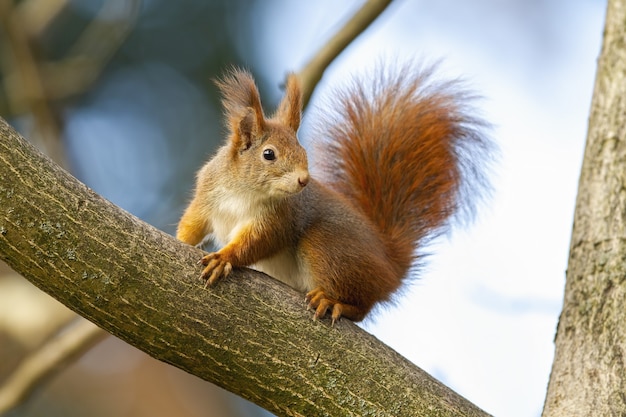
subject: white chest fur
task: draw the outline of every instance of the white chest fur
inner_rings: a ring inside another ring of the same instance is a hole
[[[239,196],[234,197],[225,192],[219,197],[213,200],[218,202],[213,208],[211,215],[213,235],[217,244],[222,247],[230,242],[242,228],[252,224],[255,220],[252,209],[254,202]],[[311,276],[306,266],[296,257],[296,248],[287,248],[268,258],[263,259],[250,266],[275,278],[300,291],[310,291],[313,287]]]
[[[298,259],[294,248],[288,248],[273,256],[259,261],[251,267],[263,272],[302,292],[307,292],[313,289],[314,286],[308,268]]]
[[[251,202],[245,198],[229,196],[227,197],[214,199],[218,202],[211,213],[212,227],[213,233],[216,241],[221,247],[230,242],[243,227],[250,224],[254,221],[254,217],[251,213]]]

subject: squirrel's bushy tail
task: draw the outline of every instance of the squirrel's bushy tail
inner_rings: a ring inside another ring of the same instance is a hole
[[[488,189],[485,170],[490,164],[492,145],[483,132],[487,125],[474,115],[469,105],[473,98],[461,89],[458,82],[441,83],[432,80],[433,67],[421,70],[406,66],[390,70],[380,68],[366,79],[355,79],[349,87],[335,95],[339,101],[326,106],[331,110],[330,117],[323,117],[324,125],[319,125],[316,133],[325,139],[315,153],[315,162],[325,173],[326,184],[345,196],[365,213],[379,229],[387,246],[388,255],[401,274],[406,274],[421,254],[418,250],[432,238],[446,232],[453,219],[465,220],[471,217],[478,202]]]

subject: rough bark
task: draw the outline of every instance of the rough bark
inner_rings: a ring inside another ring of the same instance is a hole
[[[346,319],[331,327],[327,321],[313,322],[301,294],[262,274],[244,269],[238,270],[214,288],[205,290],[196,279],[200,270],[196,263],[202,252],[179,242],[106,201],[38,152],[0,119],[0,258],[41,289],[106,330],[153,356],[236,393],[279,415],[291,416],[336,415],[416,416],[482,416],[487,415]]]
[[[563,309],[559,322],[556,339],[556,351],[543,416],[626,416],[626,142],[626,0],[610,0],[607,12],[604,41],[598,69],[590,117],[588,136],[578,191]]]

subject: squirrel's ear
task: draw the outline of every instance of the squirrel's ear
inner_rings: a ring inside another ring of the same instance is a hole
[[[266,130],[266,123],[264,113],[261,104],[259,93],[253,78],[249,72],[237,68],[233,68],[220,79],[216,80],[216,84],[221,91],[222,97],[222,102],[227,120],[238,149],[246,149],[250,147],[256,135],[260,135]]]
[[[239,151],[247,150],[251,147],[255,137],[260,133],[259,126],[256,119],[256,115],[252,108],[248,108],[246,112],[235,125],[235,122],[232,127],[233,139],[236,149]]]
[[[280,104],[275,115],[279,120],[290,127],[295,132],[297,131],[300,125],[301,117],[302,101],[300,85],[296,74],[290,73],[287,78],[285,95]]]

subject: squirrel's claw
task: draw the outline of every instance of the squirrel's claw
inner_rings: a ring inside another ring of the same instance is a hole
[[[231,263],[223,259],[218,251],[207,255],[202,258],[199,263],[205,266],[201,274],[201,280],[205,281],[205,288],[215,285],[221,278],[228,276],[232,269]]]
[[[331,310],[331,326],[342,317],[344,304],[327,296],[322,287],[318,287],[307,293],[305,299],[308,303],[307,309],[311,310],[315,310],[313,317],[314,321],[324,317],[329,309]]]

